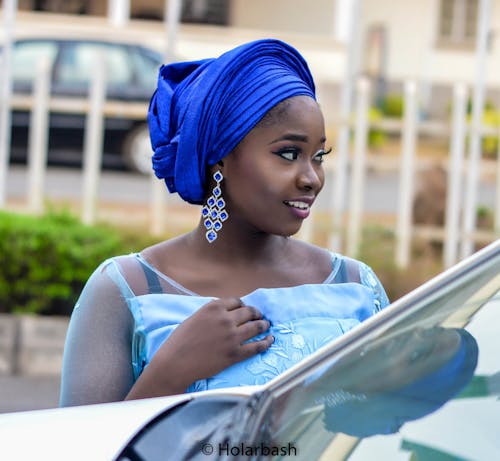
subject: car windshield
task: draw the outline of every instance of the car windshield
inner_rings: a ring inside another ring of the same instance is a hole
[[[142,86],[145,88],[151,88],[151,93],[154,90],[158,76],[158,71],[162,62],[162,57],[160,54],[144,48],[136,47],[134,51],[131,55],[135,62],[135,67],[137,70],[137,78]]]
[[[60,84],[79,86],[86,86],[91,81],[95,66],[98,53],[102,53],[106,68],[107,80],[109,85],[125,85],[133,80],[133,70],[129,63],[129,58],[126,46],[96,42],[69,42],[65,44],[64,51],[61,56],[58,68],[57,79]]]
[[[38,41],[30,40],[15,42],[12,64],[12,78],[17,86],[23,86],[27,87],[31,86],[35,72],[36,63],[42,59],[46,59],[50,67],[52,67],[57,54],[57,44],[52,40],[42,40]]]
[[[378,316],[316,354],[311,361],[274,380],[271,386],[271,397],[255,423],[252,436],[245,442],[275,447],[274,459],[292,455],[297,459],[317,460],[417,459],[491,459],[491,453],[500,453],[497,429],[500,425],[500,370],[498,326],[500,322],[500,240],[475,257],[394,304]]]

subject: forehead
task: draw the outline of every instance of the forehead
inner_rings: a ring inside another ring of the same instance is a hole
[[[294,118],[294,114],[299,114],[305,111],[310,114],[311,112],[319,115],[321,119],[320,123],[323,123],[321,112],[317,103],[314,99],[308,96],[297,96],[288,98],[278,104],[268,111],[256,126],[256,128],[259,127],[268,128],[276,124],[285,123],[289,122],[290,117]]]
[[[313,143],[324,138],[324,121],[322,113],[317,103],[313,98],[306,96],[297,96],[285,100],[271,109],[264,117],[248,134],[244,139],[253,138],[269,135],[280,132],[287,132],[306,135]]]

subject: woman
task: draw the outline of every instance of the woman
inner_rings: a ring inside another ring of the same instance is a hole
[[[215,59],[167,65],[160,69],[158,87],[151,101],[148,118],[154,151],[153,166],[157,177],[164,179],[168,188],[190,203],[202,205],[200,223],[192,232],[160,243],[136,254],[113,258],[103,263],[90,278],[75,308],[68,333],[62,375],[61,405],[72,405],[149,397],[222,387],[262,383],[274,377],[310,353],[384,307],[389,302],[375,275],[366,265],[289,237],[297,232],[324,184],[323,157],[330,151],[325,149],[324,121],[315,97],[314,84],[305,60],[295,49],[278,40],[260,40],[236,48]]]

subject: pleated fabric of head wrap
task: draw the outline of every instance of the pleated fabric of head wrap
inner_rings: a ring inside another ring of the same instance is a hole
[[[169,192],[177,192],[187,203],[202,204],[205,197],[206,175],[207,169],[229,154],[270,109],[282,101],[293,96],[304,95],[315,98],[315,88],[312,76],[304,59],[293,47],[279,40],[267,39],[248,43],[223,54],[218,58],[178,63],[162,66],[159,72],[158,86],[151,100],[148,115],[148,120],[153,151],[153,168],[157,177],[165,180]]]

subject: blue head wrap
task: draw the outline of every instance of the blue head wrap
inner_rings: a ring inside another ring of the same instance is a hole
[[[272,39],[264,39],[245,44],[225,53],[218,58],[191,62],[183,62],[162,66],[159,72],[158,86],[152,98],[148,113],[148,120],[152,145],[154,150],[153,167],[157,178],[164,179],[170,192],[178,192],[183,199],[191,203],[200,204],[204,201],[207,169],[229,154],[270,109],[280,102],[290,97],[304,95],[315,98],[314,83],[306,62],[297,50],[283,42]]]

